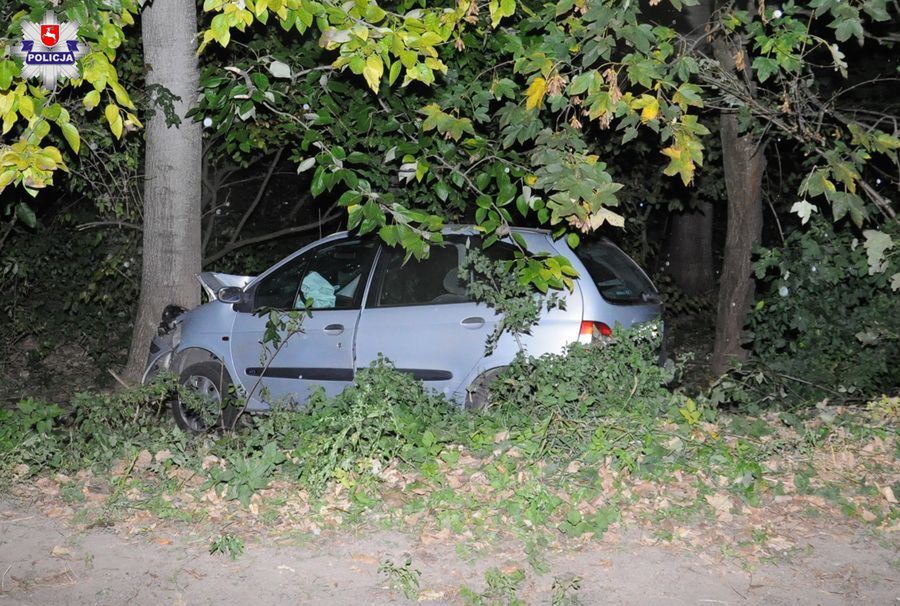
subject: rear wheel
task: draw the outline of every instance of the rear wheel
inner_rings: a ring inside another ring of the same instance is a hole
[[[499,367],[487,371],[483,373],[472,382],[467,390],[465,405],[465,410],[480,411],[487,411],[491,404],[490,391],[491,385],[495,382],[498,377],[507,367]]]
[[[230,402],[232,381],[227,371],[221,363],[212,361],[189,365],[180,375],[179,382],[182,387],[172,404],[172,412],[177,425],[183,430],[193,433],[203,433],[215,428],[232,428],[237,420],[240,410]]]

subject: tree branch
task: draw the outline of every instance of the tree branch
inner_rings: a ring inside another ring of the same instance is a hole
[[[330,207],[323,218],[317,221],[303,225],[286,228],[277,231],[262,235],[248,238],[235,242],[230,243],[220,250],[204,258],[203,263],[204,266],[222,258],[239,249],[250,245],[275,239],[285,236],[314,230],[330,222],[338,217],[339,213],[331,214],[337,205],[335,204]]]
[[[267,189],[268,185],[284,151],[284,147],[280,147],[277,151],[275,156],[270,165],[253,201],[245,212],[232,235],[228,245],[234,244],[249,218],[253,213],[262,199]]]

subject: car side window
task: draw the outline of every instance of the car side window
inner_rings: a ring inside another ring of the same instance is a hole
[[[312,310],[349,309],[358,308],[368,275],[368,271],[377,245],[372,241],[353,240],[340,242],[311,251],[290,261],[262,280],[256,290],[254,309],[271,308],[284,310],[305,309],[307,301]]]
[[[379,262],[379,279],[374,303],[376,307],[404,306],[468,302],[470,300],[464,282],[459,279],[458,268],[465,255],[465,244],[460,242],[450,242],[441,247],[432,247],[428,258],[422,260],[410,259],[404,263],[404,251],[398,248],[384,249]]]
[[[474,238],[447,238],[445,246],[432,248],[428,258],[421,260],[410,259],[404,263],[404,252],[400,249],[385,249],[379,261],[374,296],[370,300],[377,307],[433,305],[472,302],[471,297],[468,293],[466,280],[459,278],[459,268],[465,257],[469,246],[478,246],[478,241]],[[488,257],[506,260],[514,257],[513,247],[503,243],[497,243],[486,250]]]
[[[303,275],[305,267],[309,260],[309,255],[301,255],[291,260],[261,280],[256,289],[254,303],[255,310],[267,308],[283,310],[292,309],[298,288],[300,279]]]

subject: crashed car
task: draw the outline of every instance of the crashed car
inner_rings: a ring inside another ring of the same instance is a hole
[[[221,408],[230,391],[245,399],[248,412],[264,411],[275,405],[302,406],[315,388],[334,396],[353,381],[356,371],[384,356],[397,368],[468,408],[484,408],[490,383],[523,347],[532,356],[558,352],[574,341],[588,342],[619,324],[626,327],[660,318],[663,309],[656,288],[643,270],[612,242],[602,239],[582,244],[574,249],[544,230],[513,228],[530,252],[565,256],[579,273],[572,291],[564,293],[565,305],[542,311],[536,326],[518,340],[503,334],[490,352],[486,351],[486,339],[495,329],[500,318],[491,308],[472,299],[458,269],[479,233],[470,227],[446,228],[443,247],[433,247],[427,260],[405,259],[404,250],[342,231],[305,246],[255,277],[206,272],[198,276],[210,300],[196,309],[167,308],[158,335],[152,343],[144,383],[163,371],[174,372],[189,393],[215,403],[218,416],[200,413],[180,396],[171,404],[176,423],[185,430],[199,432],[221,422]],[[261,354],[269,315],[260,311],[308,309],[312,312],[303,320],[302,331],[292,335],[272,359]],[[511,242],[498,241],[484,251],[494,259],[513,259],[516,249]]]

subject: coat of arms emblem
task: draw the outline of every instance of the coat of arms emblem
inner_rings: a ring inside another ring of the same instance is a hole
[[[76,62],[85,52],[79,45],[77,34],[79,26],[77,22],[58,22],[53,12],[47,12],[40,23],[22,22],[23,40],[19,46],[13,50],[14,54],[22,58],[24,63],[21,73],[23,78],[41,78],[46,88],[53,89],[60,78],[78,78],[80,74]]]

